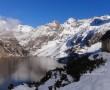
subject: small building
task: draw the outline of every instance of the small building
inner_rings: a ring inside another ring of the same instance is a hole
[[[108,31],[103,35],[101,39],[102,45],[102,50],[105,51],[110,52],[110,30]]]

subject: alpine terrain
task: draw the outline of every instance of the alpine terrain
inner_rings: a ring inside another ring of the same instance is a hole
[[[79,19],[69,18],[68,20],[61,24],[59,21],[55,20],[51,22],[44,25],[39,26],[35,28],[31,26],[27,25],[23,25],[18,21],[7,18],[0,18],[0,62],[1,64],[5,57],[12,57],[12,61],[14,56],[15,57],[22,57],[20,58],[27,57],[34,57],[34,58],[41,57],[45,57],[42,59],[40,58],[43,63],[44,67],[45,68],[49,67],[48,68],[44,74],[44,76],[37,81],[33,81],[21,82],[21,83],[16,85],[16,84],[11,83],[8,85],[8,89],[11,90],[109,90],[110,86],[110,55],[109,48],[110,46],[108,44],[108,50],[106,50],[102,49],[107,47],[102,45],[103,41],[107,39],[109,41],[105,42],[105,43],[109,42],[110,36],[110,16],[108,15],[104,15],[106,16],[95,17],[87,19]],[[49,59],[47,61],[47,57],[51,59],[55,61],[49,61]],[[39,62],[38,61],[39,65],[40,67],[41,62]],[[33,58],[30,58],[30,63]],[[54,68],[52,68],[52,65],[54,65]],[[0,84],[2,80],[0,78]],[[37,66],[36,64],[36,68],[38,68]]]

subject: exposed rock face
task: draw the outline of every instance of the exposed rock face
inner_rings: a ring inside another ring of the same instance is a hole
[[[10,38],[8,39],[4,39],[0,40],[0,57],[13,56],[27,56],[28,55],[28,51],[27,51],[21,46],[20,45],[17,40],[13,38],[14,39]]]
[[[54,30],[55,29],[57,29],[58,30],[61,26],[59,22],[57,21],[53,21],[53,22],[48,24],[49,27]]]
[[[102,33],[98,32],[100,33],[96,33],[89,41],[89,45],[91,45],[99,41],[100,41],[101,37],[102,37]]]
[[[110,30],[108,31],[103,35],[101,39],[102,43],[102,50],[105,51],[110,52]]]

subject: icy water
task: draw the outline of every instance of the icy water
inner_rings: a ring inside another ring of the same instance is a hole
[[[8,86],[11,84],[17,85],[24,82],[31,81],[39,81],[46,73],[48,71],[57,67],[57,66],[61,66],[52,58],[48,57],[39,57],[36,56],[32,57],[15,57],[1,58],[0,61],[0,90],[8,90]]]

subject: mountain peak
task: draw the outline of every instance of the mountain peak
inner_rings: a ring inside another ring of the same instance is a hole
[[[57,29],[61,26],[60,25],[59,21],[55,20],[53,21],[47,25],[52,28]]]
[[[71,17],[72,18],[70,18],[65,22],[69,23],[73,23],[77,21],[76,19]]]

